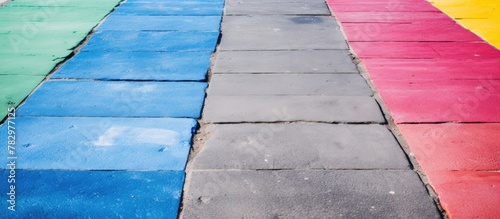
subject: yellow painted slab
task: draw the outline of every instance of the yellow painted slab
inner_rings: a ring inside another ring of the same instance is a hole
[[[454,19],[463,26],[478,35],[497,48],[500,48],[500,0],[430,0],[429,2]]]

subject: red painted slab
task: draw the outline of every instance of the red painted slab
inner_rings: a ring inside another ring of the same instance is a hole
[[[479,59],[486,58],[500,58],[500,51],[494,47],[487,43],[483,42],[474,43],[454,42],[449,42],[445,43],[432,43],[430,46],[444,58],[481,58]]]
[[[398,80],[421,79],[500,79],[500,59],[461,60],[455,59],[363,59],[362,63],[369,73],[371,79],[391,79]]]
[[[443,20],[444,21],[452,21],[452,19],[446,15],[441,12],[384,12],[352,12],[344,13],[340,12],[335,14],[338,20],[343,23],[401,23],[424,22],[434,22]]]
[[[482,89],[478,91],[444,90],[389,90],[379,89],[380,96],[393,117],[395,123],[422,123],[445,122],[500,122],[500,96],[500,92],[496,91],[489,91]],[[380,86],[379,82],[374,84],[376,87]]]
[[[352,48],[359,58],[414,58],[423,59],[438,58],[441,56],[433,50],[429,43],[402,42],[349,42],[349,44]]]
[[[500,123],[478,124],[455,124],[450,123],[446,124],[400,124],[398,127],[409,146],[412,152],[417,159],[419,164],[427,171],[432,170],[495,170],[500,169]]]
[[[349,2],[338,3],[334,0],[327,0],[328,4],[335,13],[340,12],[378,12],[376,11],[385,12],[411,12],[415,11],[426,12],[435,12],[439,11],[439,10],[426,1],[413,1],[409,2],[395,1],[384,1],[374,2],[370,1],[358,2],[354,1],[349,3]]]
[[[455,23],[450,22],[447,20],[442,20],[438,22],[419,22],[407,24],[399,23],[346,23],[342,25],[347,37],[350,42],[363,41],[396,42],[404,42],[421,41],[425,42],[432,41],[483,41],[479,37]]]
[[[441,204],[451,219],[469,219],[473,218],[490,219],[498,219],[500,214],[500,172],[486,172],[464,171],[426,171],[426,173],[431,185],[437,193]]]

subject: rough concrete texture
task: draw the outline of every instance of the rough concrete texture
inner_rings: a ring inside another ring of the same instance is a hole
[[[214,74],[211,79],[210,95],[222,95],[227,96],[242,95],[327,95],[350,96],[371,96],[372,92],[363,78],[357,74],[238,74]]]
[[[268,1],[264,2],[260,1],[232,0],[227,0],[226,3],[226,7],[225,11],[226,15],[330,15],[330,12],[326,6],[325,8],[326,3],[323,1],[299,1],[301,2],[293,1]]]
[[[367,84],[357,70],[339,26],[332,16],[320,16],[328,10],[323,0],[227,0],[227,14],[223,17],[221,43],[215,62],[203,114],[201,134],[196,137],[195,151],[188,167],[181,218],[424,218],[440,218],[440,214],[417,174],[411,170],[411,166],[397,141],[384,124],[385,119]],[[307,14],[313,15],[298,16],[288,13]]]
[[[403,152],[391,134],[385,127],[378,125],[342,125],[320,124],[229,124],[225,125],[210,125],[206,130],[210,130],[211,136],[203,148],[196,157],[193,163],[195,169],[293,169],[297,168],[306,169],[409,169],[409,164]]]
[[[415,172],[411,171],[375,171],[357,170],[335,171],[312,171],[193,171],[190,184],[185,195],[184,204],[184,218],[347,218],[441,218],[437,211],[435,206]]]
[[[347,49],[347,45],[338,25],[333,17],[295,16],[259,16],[255,17],[233,16],[225,16],[222,25],[222,33],[224,36],[221,41],[221,50],[282,50],[305,49]]]
[[[214,74],[225,73],[357,73],[357,70],[351,59],[349,50],[296,50],[294,51],[219,51],[217,55],[217,60],[215,63]]]
[[[361,123],[383,123],[385,120],[376,102],[372,97],[358,96],[246,96],[243,98],[240,96],[222,96],[208,95],[204,111],[204,120],[207,122],[222,123],[229,122],[266,122],[289,121],[305,121],[328,122]]]

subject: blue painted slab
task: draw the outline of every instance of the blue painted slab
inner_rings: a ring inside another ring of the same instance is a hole
[[[16,200],[15,213],[8,210],[7,194],[10,186],[6,179],[1,182],[3,196],[1,204],[0,218],[161,218],[176,219],[181,196],[184,178],[184,172],[163,172],[85,171],[38,171],[16,170],[16,179],[15,186]],[[5,179],[9,176],[8,171],[2,170],[0,176]]]
[[[134,82],[112,81],[49,81],[42,84],[26,101],[19,109],[17,113],[20,116],[61,116],[70,117],[74,116],[83,117],[166,117],[199,118],[204,99],[207,84],[199,82]]]
[[[118,52],[82,52],[76,55],[61,67],[55,74],[51,76],[52,79],[63,78],[91,79],[110,80],[178,80],[193,80],[200,81],[205,80],[210,64],[211,52],[134,52],[130,53]]]
[[[165,0],[128,0],[125,2],[130,3],[164,3],[167,1]],[[175,0],[175,2],[202,2],[200,3],[207,2],[211,2],[224,3],[224,0]]]
[[[25,169],[60,169],[83,170],[175,170],[180,171],[184,170],[190,149],[192,134],[195,130],[197,123],[194,119],[148,118],[133,118],[47,117],[41,117],[29,118],[19,117],[15,119],[16,139],[16,154],[18,158],[18,168]],[[0,129],[0,139],[7,139],[7,126],[3,125]],[[8,158],[8,150],[0,150],[0,157]]]
[[[219,32],[221,20],[221,16],[148,16],[126,15],[117,15],[113,13],[98,27],[98,31],[113,30],[132,30],[159,31],[157,30],[166,31],[206,31]]]
[[[155,32],[133,31],[102,31],[93,35],[87,44],[83,47],[81,51],[153,51],[209,51],[213,52],[215,49],[219,34],[218,32]]]
[[[200,16],[222,16],[223,6],[224,6],[223,2],[191,2],[185,1],[181,2],[175,1],[165,1],[158,3],[136,3],[126,2],[119,6],[113,13],[115,14],[138,15],[158,15],[193,16],[191,15]]]

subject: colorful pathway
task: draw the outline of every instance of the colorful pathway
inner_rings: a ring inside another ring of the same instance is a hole
[[[0,105],[2,118],[31,94],[0,128],[0,138],[8,142],[0,152],[7,165],[2,168],[0,185],[5,194],[0,213],[1,218],[340,218],[480,218],[497,218],[500,213],[500,72],[500,52],[489,44],[499,45],[497,1],[483,3],[473,0],[343,0],[190,0],[175,1],[155,0],[115,0],[57,1],[15,0],[0,8]],[[220,37],[220,45],[212,58]]]

